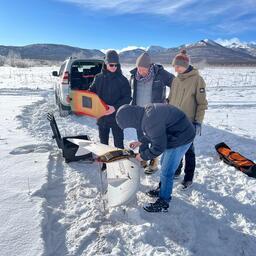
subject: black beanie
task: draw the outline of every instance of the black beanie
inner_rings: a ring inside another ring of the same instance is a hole
[[[121,129],[130,128],[140,129],[141,128],[141,124],[142,118],[144,114],[144,108],[139,106],[126,104],[119,108],[116,114],[116,120],[118,125]]]
[[[116,51],[114,50],[110,50],[106,52],[105,59],[105,63],[107,64],[111,63],[115,63],[120,64],[119,61],[119,57]]]

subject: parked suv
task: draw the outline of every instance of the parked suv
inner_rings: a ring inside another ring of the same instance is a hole
[[[70,97],[69,97],[71,90],[87,90],[91,84],[96,74],[100,73],[103,65],[103,60],[93,59],[78,59],[70,57],[70,58],[64,61],[60,68],[59,72],[53,70],[52,75],[59,77],[59,79],[54,88],[55,94],[56,104],[58,105],[60,116],[65,116],[69,114],[71,110],[70,103]]]

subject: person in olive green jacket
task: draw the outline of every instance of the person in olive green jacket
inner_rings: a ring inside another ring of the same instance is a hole
[[[189,118],[194,125],[197,135],[201,135],[201,127],[207,107],[208,103],[206,97],[206,85],[203,79],[200,75],[197,69],[196,69],[191,65],[189,63],[189,58],[187,54],[186,55],[186,50],[182,50],[173,60],[172,64],[178,74],[172,83],[168,99],[170,104],[175,106],[182,110]],[[191,146],[185,155],[185,166],[184,170],[185,174],[182,184],[184,189],[191,185],[193,180],[196,162],[195,157],[194,143],[193,142]],[[181,159],[180,164],[175,174],[176,177],[180,175],[183,164]]]

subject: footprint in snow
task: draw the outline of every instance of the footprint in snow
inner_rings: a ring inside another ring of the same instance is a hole
[[[27,145],[19,147],[16,148],[11,151],[10,154],[15,155],[23,154],[36,153],[42,153],[49,152],[52,148],[53,147],[49,144],[45,143],[46,144],[35,144]]]

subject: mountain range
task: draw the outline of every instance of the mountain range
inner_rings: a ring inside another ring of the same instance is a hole
[[[245,43],[235,42],[228,44],[221,44],[212,40],[206,39],[193,43],[171,48],[166,48],[159,46],[151,46],[146,50],[152,58],[153,62],[158,63],[166,64],[170,63],[177,53],[182,49],[186,49],[192,64],[215,65],[256,65],[256,44],[252,43]],[[75,56],[79,58],[104,58],[104,54],[102,51],[95,49],[84,49],[65,45],[53,44],[31,44],[33,45],[21,46],[6,46],[0,45],[0,55],[6,57],[13,55],[22,59],[46,60],[55,61],[62,61],[71,56]],[[138,48],[133,50],[123,51],[119,53],[121,63],[130,63],[134,64],[136,62],[136,58],[145,50]]]
[[[233,50],[243,52],[248,53],[253,56],[256,57],[256,43],[253,42],[253,43],[240,42],[240,40],[236,38],[232,39],[234,40],[228,41],[218,41],[217,39],[217,43],[219,43],[226,47],[233,49]]]

